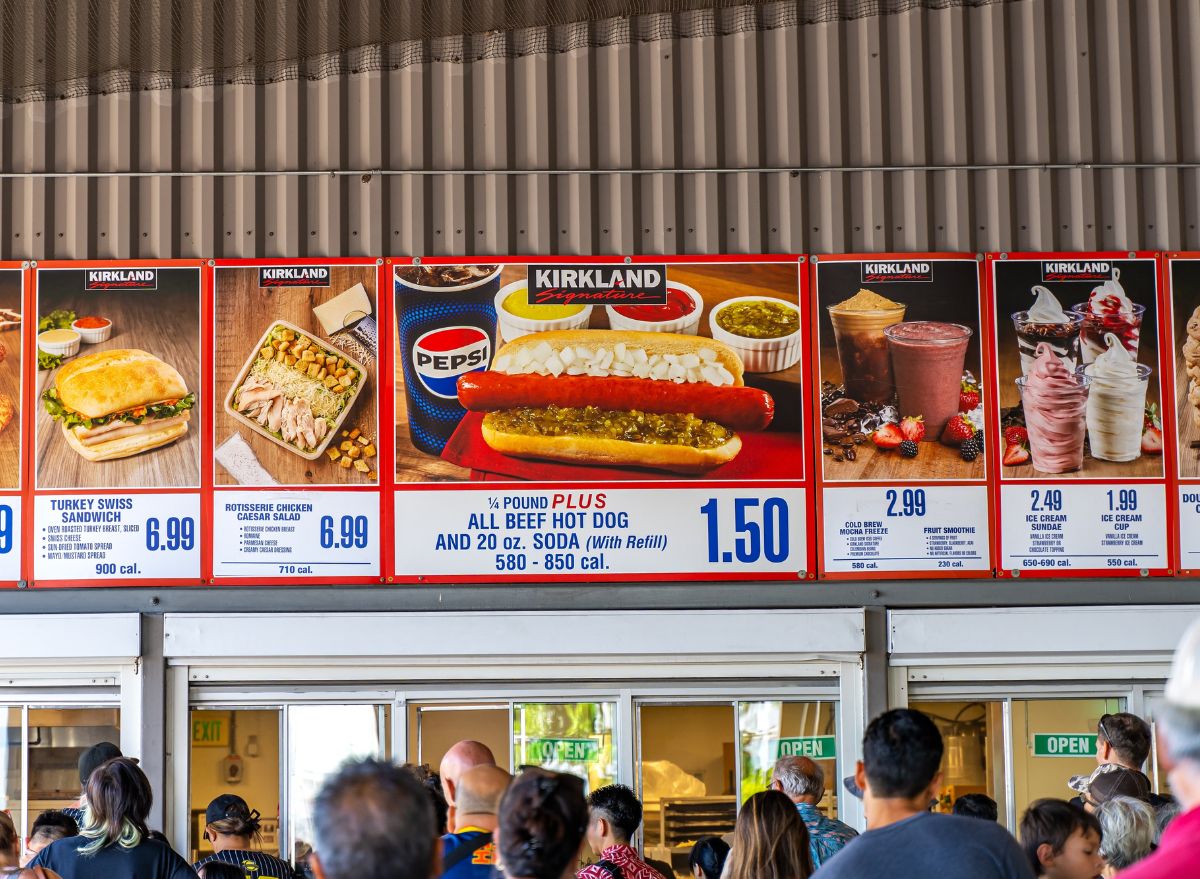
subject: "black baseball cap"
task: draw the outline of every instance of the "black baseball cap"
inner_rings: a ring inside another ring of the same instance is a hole
[[[88,748],[80,755],[78,763],[79,774],[81,785],[86,786],[91,774],[102,765],[112,759],[123,756],[119,746],[110,742],[104,741]]]
[[[239,818],[248,821],[251,817],[251,811],[247,803],[239,796],[232,794],[224,794],[211,801],[206,810],[206,824],[211,824],[230,818]]]

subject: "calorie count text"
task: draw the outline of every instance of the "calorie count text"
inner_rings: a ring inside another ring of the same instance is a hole
[[[870,554],[879,555],[889,538],[896,539],[889,521],[926,520],[935,518],[925,488],[889,489],[882,493],[883,506],[880,519],[844,520],[838,532],[839,536],[854,543],[847,546],[848,553],[867,556],[862,560],[851,560],[848,568],[853,571],[880,571],[887,567],[878,560],[870,560]],[[919,531],[929,560],[934,566],[931,570],[966,569],[968,560],[964,556],[974,557],[978,553],[976,543],[979,527],[975,524],[960,522],[956,524],[921,524]],[[872,538],[877,538],[873,549],[863,549]],[[873,506],[876,495],[865,503]]]
[[[539,497],[507,496],[489,499],[490,510],[469,513],[465,531],[438,533],[434,550],[495,552],[495,570],[502,572],[520,572],[535,566],[553,572],[606,570],[612,566],[605,556],[605,550],[634,550],[667,551],[668,535],[661,533],[615,534],[610,532],[629,529],[633,524],[629,512],[606,509],[609,499],[605,493],[576,493]],[[779,497],[733,499],[735,541],[732,549],[721,550],[720,505],[714,496],[701,505],[699,512],[705,518],[709,564],[756,563],[761,557],[774,564],[785,563],[790,555],[787,501]],[[508,534],[497,535],[498,531],[530,531],[528,547],[523,536]],[[526,550],[545,551],[540,559],[530,559]],[[606,533],[580,535],[588,528]]]

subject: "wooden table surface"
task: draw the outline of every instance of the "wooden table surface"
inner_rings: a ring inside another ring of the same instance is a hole
[[[712,337],[707,317],[715,304],[737,296],[766,295],[798,302],[798,272],[795,264],[748,263],[731,265],[703,264],[669,265],[667,269],[668,280],[688,285],[702,295],[705,305],[699,328],[699,336]],[[470,478],[470,471],[416,450],[410,443],[401,359],[398,355],[395,359],[396,465],[396,481],[403,482],[465,481]],[[773,428],[800,432],[801,371],[798,364],[786,370],[771,374],[745,375],[746,383],[769,391],[776,399],[776,420]],[[501,274],[501,285],[524,279],[527,273],[527,265],[506,265]],[[606,309],[598,306],[592,312],[589,329],[605,329],[609,327]],[[394,329],[393,343],[398,353],[398,329]]]
[[[129,348],[145,350],[179,370],[189,391],[196,393],[196,406],[192,409],[188,432],[174,443],[125,458],[96,462],[88,461],[68,445],[59,424],[51,418],[39,400],[43,392],[54,384],[58,369],[39,371],[35,385],[36,425],[36,479],[38,488],[65,488],[198,487],[200,483],[199,459],[206,404],[200,389],[199,290],[161,290],[153,294],[114,291],[102,294],[73,295],[41,294],[39,308],[44,315],[57,308],[71,308],[81,316],[93,314],[113,320],[113,333],[107,341],[94,345],[82,344],[77,357],[104,350]],[[147,295],[153,295],[153,304],[148,307]]]
[[[277,320],[285,320],[309,332],[332,350],[338,350],[324,333],[312,309],[361,282],[375,304],[376,266],[336,266],[331,267],[330,287],[258,288],[258,267],[218,268],[216,272],[216,320],[214,401],[217,448],[235,432],[240,432],[262,465],[282,485],[369,485],[367,474],[338,466],[324,454],[311,461],[282,447],[228,413],[223,406],[225,398],[264,331]],[[378,444],[376,405],[376,363],[367,365],[365,383],[333,442],[341,443],[340,431],[357,427]],[[219,463],[214,468],[216,485],[239,484]],[[378,471],[380,460],[378,456],[370,461],[373,470]]]
[[[1023,465],[1002,467],[1002,476],[1007,479],[1029,479],[1044,478],[1048,480],[1144,478],[1163,476],[1162,455],[1142,455],[1131,462],[1113,462],[1093,458],[1085,447],[1083,465],[1080,470],[1063,473],[1048,474],[1035,469],[1031,462]],[[1020,394],[1015,382],[1021,371],[1016,335],[1010,321],[1002,325],[997,348],[1000,372],[999,391],[1001,412],[1020,403]],[[1150,365],[1152,369],[1147,391],[1147,404],[1160,401],[1160,385],[1155,348],[1149,351],[1139,348],[1139,361]]]

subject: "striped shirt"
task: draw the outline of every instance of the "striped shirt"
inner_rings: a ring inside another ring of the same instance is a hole
[[[296,879],[294,871],[288,863],[274,856],[260,852],[225,850],[209,856],[195,863],[192,868],[197,871],[205,864],[217,861],[241,867],[247,879]]]
[[[809,834],[810,848],[814,869],[819,867],[831,858],[852,839],[858,836],[858,832],[844,823],[824,816],[814,804],[798,803],[797,808]]]

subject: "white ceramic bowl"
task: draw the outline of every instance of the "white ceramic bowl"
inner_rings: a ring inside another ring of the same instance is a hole
[[[37,341],[37,347],[48,354],[59,356],[73,356],[78,353],[80,346],[80,334],[74,330],[68,330],[73,334],[74,338],[68,341],[60,342],[45,341],[42,337],[45,333],[39,334]],[[51,330],[46,332],[61,332],[61,330]]]
[[[571,330],[585,327],[589,324],[593,305],[583,305],[579,313],[565,318],[543,320],[523,317],[512,314],[504,308],[504,302],[512,293],[527,290],[527,280],[520,280],[508,284],[501,288],[495,298],[495,305],[501,338],[506,341],[512,341],[527,334],[557,330]]]
[[[710,310],[709,321],[713,338],[725,343],[734,348],[743,360],[745,371],[751,373],[767,373],[780,371],[789,368],[799,361],[803,349],[800,329],[786,336],[774,338],[757,339],[736,335],[725,330],[718,325],[717,318],[721,311],[732,304],[745,301],[766,301],[783,305],[799,314],[800,310],[796,304],[775,297],[757,296],[732,297]]]
[[[110,338],[113,330],[113,325],[110,320],[105,327],[97,328],[87,328],[78,326],[78,321],[72,323],[71,328],[80,334],[84,343],[89,344],[95,344],[106,341]]]
[[[610,325],[613,329],[657,332],[696,335],[705,303],[699,292],[689,286],[677,282],[667,281],[667,288],[680,290],[690,298],[694,306],[692,311],[683,317],[662,321],[644,321],[621,315],[616,310],[619,306],[607,305],[606,309]]]

